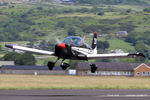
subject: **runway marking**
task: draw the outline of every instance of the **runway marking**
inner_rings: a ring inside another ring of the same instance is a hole
[[[121,97],[125,97],[124,98],[126,97],[127,98],[131,97],[129,98],[140,97],[150,97],[150,95],[144,94],[131,95],[123,95],[115,94],[117,95],[112,94],[114,95],[109,94],[108,95],[104,95],[98,96],[96,97],[110,97],[114,98],[112,97],[116,98],[119,97],[117,98]]]
[[[133,95],[117,95],[119,94],[115,95],[111,95],[107,94],[109,95],[0,95],[1,96],[31,96],[35,97],[33,96],[38,97],[97,97],[110,98],[121,98],[119,97],[123,98],[121,97],[126,98],[135,98],[142,97],[140,98],[145,97],[150,97],[150,95],[145,94]]]

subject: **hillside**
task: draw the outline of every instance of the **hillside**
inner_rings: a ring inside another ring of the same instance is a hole
[[[109,7],[109,6],[100,7],[86,6],[73,6],[55,5],[51,5],[49,2],[45,7],[45,3],[40,4],[40,7],[38,3],[36,4],[26,4],[9,6],[9,10],[4,7],[0,7],[0,37],[1,35],[0,41],[21,41],[42,39],[46,39],[51,40],[49,36],[49,34],[53,35],[53,37],[58,36],[60,36],[56,38],[60,38],[65,37],[69,35],[78,35],[82,36],[86,34],[88,34],[94,31],[96,31],[100,33],[101,34],[113,34],[119,30],[123,30],[129,32],[144,32],[149,30],[149,13],[146,13],[138,11],[138,12],[131,8],[131,10],[128,14],[128,9],[126,9],[116,6]],[[105,14],[101,16],[102,15],[98,15],[99,12],[104,12]]]
[[[68,1],[64,0],[3,0],[1,1],[0,2],[1,3],[17,3],[15,4],[19,3],[23,3],[34,2],[48,2],[63,3],[67,3],[67,1],[71,2],[75,4],[85,4],[96,5],[100,5],[98,4],[102,5],[100,4],[113,5],[121,5],[119,4],[124,5],[150,5],[150,0],[66,0]]]
[[[94,4],[92,5],[97,4],[95,5],[99,4],[103,4],[116,5],[120,4],[131,5],[149,5],[150,4],[150,0],[73,0],[75,3],[80,4]]]
[[[90,43],[89,38],[89,34],[96,31],[101,35],[105,37],[98,37],[98,41],[108,41],[110,44],[110,48],[107,50],[117,49],[121,49],[126,52],[133,52],[137,51],[145,53],[149,58],[150,43],[148,42],[150,38],[149,34],[150,22],[150,12],[142,11],[148,6],[145,6],[134,4],[134,6],[129,4],[123,5],[101,5],[97,6],[89,5],[77,5],[77,1],[75,5],[67,5],[54,3],[54,4],[48,2],[44,2],[32,3],[28,3],[0,5],[0,42],[9,42],[18,43],[15,41],[29,41],[36,44],[37,42],[41,42],[42,45],[47,42],[49,46],[53,46],[57,43],[55,39],[62,39],[67,36],[72,35],[76,35],[84,37],[86,42]],[[128,31],[128,37],[118,37],[114,34],[119,31]],[[137,0],[136,3],[141,2],[146,2],[146,0]],[[47,47],[43,49],[53,50],[52,47],[47,49]],[[98,0],[102,2],[104,0]],[[142,48],[143,49],[139,49],[139,47]],[[43,42],[40,41],[46,40]],[[121,4],[125,4],[125,2]],[[105,2],[102,3],[106,4]],[[116,1],[112,0],[110,1]]]

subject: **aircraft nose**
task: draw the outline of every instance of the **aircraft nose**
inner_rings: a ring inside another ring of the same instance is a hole
[[[60,43],[59,45],[58,43],[58,47],[62,49],[66,48],[65,47],[65,43]]]

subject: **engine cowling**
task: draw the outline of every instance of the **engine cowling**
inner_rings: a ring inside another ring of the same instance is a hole
[[[71,46],[69,46],[65,44],[65,47],[62,43],[61,45],[59,44],[55,46],[55,54],[56,56],[64,59],[68,59],[71,58],[72,55]]]

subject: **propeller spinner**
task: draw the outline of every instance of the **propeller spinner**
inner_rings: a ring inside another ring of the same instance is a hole
[[[64,49],[65,47],[65,43],[59,43],[58,46],[59,48]]]

